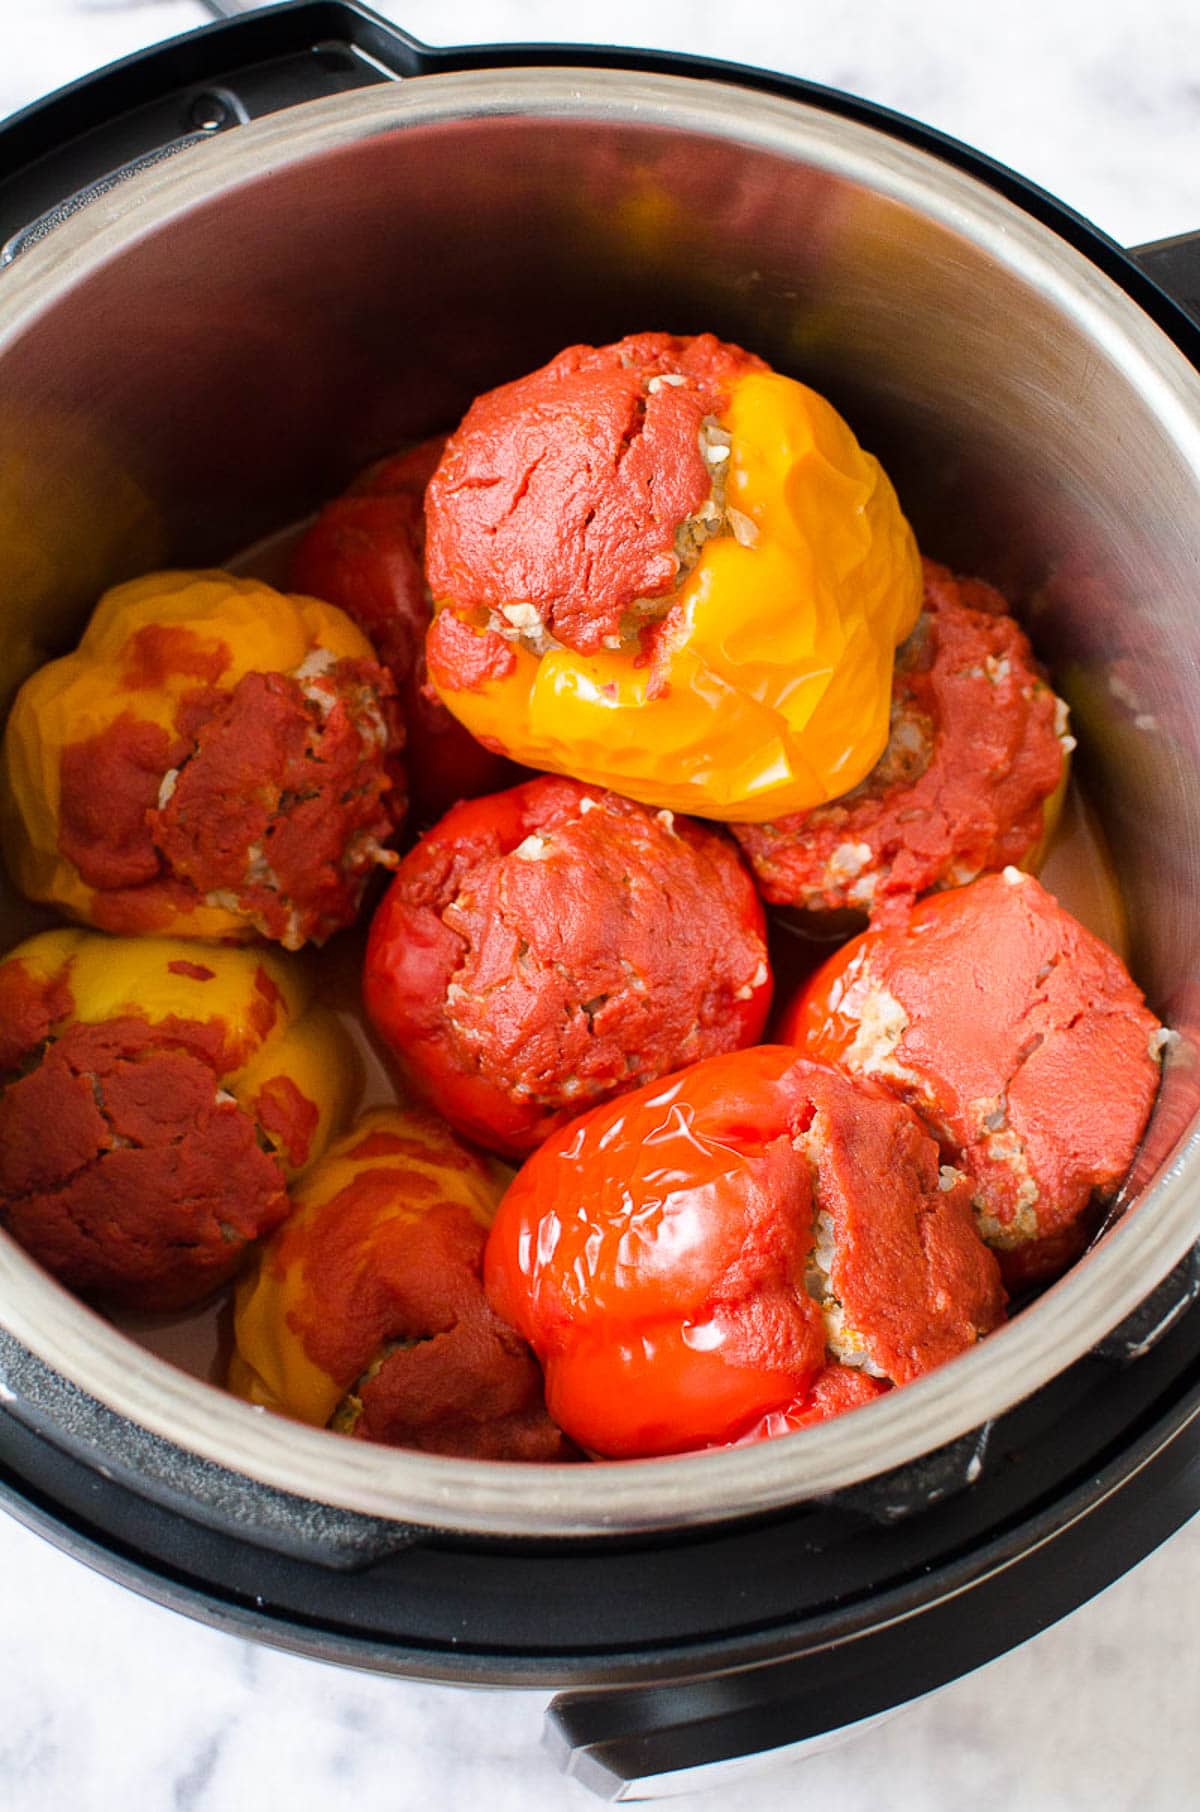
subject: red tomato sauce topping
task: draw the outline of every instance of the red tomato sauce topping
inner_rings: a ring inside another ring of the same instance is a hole
[[[516,659],[511,643],[491,628],[476,628],[463,622],[451,612],[442,612],[434,621],[428,636],[428,658],[430,670],[438,684],[455,691],[475,690],[491,679],[506,679],[516,668]]]
[[[733,827],[767,901],[811,911],[862,910],[876,920],[934,887],[964,884],[981,872],[1025,861],[1044,833],[1044,805],[1062,777],[1064,754],[1056,729],[1057,700],[1038,672],[1025,634],[1009,614],[1002,595],[981,581],[956,578],[926,559],[924,608],[916,629],[896,654],[890,742],[879,764],[855,790],[829,805],[767,824]]]
[[[762,910],[732,842],[711,828],[569,780],[546,777],[456,808],[407,855],[372,924],[363,979],[367,1013],[412,1080],[454,1127],[490,1148],[520,1156],[585,1107],[704,1056],[750,1044],[761,1034],[772,991]]]
[[[237,1271],[247,1244],[273,1228],[288,1210],[279,1164],[258,1146],[254,1121],[221,1092],[204,1054],[211,1028],[179,1025],[173,1031],[129,1016],[95,1025],[71,1024],[45,1051],[32,1071],[13,1080],[0,1096],[0,1220],[27,1251],[71,1288],[105,1302],[150,1310],[172,1310],[198,1302]]]
[[[1047,1267],[1059,1267],[1072,1252],[1059,1236],[1086,1210],[1094,1192],[1113,1192],[1129,1168],[1158,1089],[1158,1024],[1117,956],[1073,918],[1034,880],[1011,869],[918,903],[903,922],[874,929],[851,941],[819,970],[783,1017],[779,1032],[814,1058],[876,1080],[918,1108],[942,1144],[945,1160],[968,1175],[980,1232],[1002,1250],[1042,1241]],[[1012,1279],[1026,1281],[1039,1269],[1031,1246]]]
[[[526,1343],[492,1311],[483,1295],[482,1266],[486,1234],[462,1205],[428,1200],[438,1187],[428,1175],[391,1169],[363,1172],[307,1220],[284,1236],[274,1261],[280,1268],[302,1261],[306,1294],[302,1306],[291,1311],[290,1323],[311,1359],[331,1376],[350,1379],[361,1410],[348,1431],[361,1439],[475,1458],[563,1460],[576,1456],[546,1412],[540,1371]],[[418,1212],[414,1217],[384,1216],[383,1211],[406,1199]]]
[[[317,1106],[303,1095],[291,1078],[281,1075],[270,1078],[253,1100],[254,1113],[261,1127],[278,1141],[290,1166],[300,1168],[307,1162],[313,1138],[319,1123],[320,1115]]]
[[[17,1069],[25,1058],[47,1039],[55,1025],[69,1015],[73,1006],[73,998],[66,976],[43,979],[34,976],[21,960],[9,960],[0,966],[0,1078],[8,1071]]]
[[[185,674],[215,685],[232,662],[231,652],[225,643],[209,644],[186,626],[166,624],[146,624],[130,638],[126,667],[121,680],[122,688],[131,691],[160,689],[172,674]]]
[[[183,758],[187,746],[179,738],[171,739],[162,727],[124,713],[98,734],[64,746],[61,756],[60,783],[59,849],[75,865],[86,885],[105,892],[138,888],[157,881],[164,867],[150,830],[149,816],[157,804],[162,777]]]
[[[177,781],[164,806],[149,813],[150,832],[165,862],[200,894],[230,894],[259,930],[293,948],[310,939],[321,941],[353,919],[363,884],[375,861],[378,845],[392,834],[393,820],[385,797],[389,787],[380,759],[384,728],[367,699],[388,689],[382,671],[360,662],[340,661],[326,680],[314,678],[308,694],[298,679],[278,674],[247,674],[197,732],[194,752],[179,769]]]
[[[862,1370],[835,1363],[825,1366],[808,1389],[786,1408],[770,1412],[738,1439],[737,1445],[747,1445],[785,1435],[830,1419],[874,1400],[890,1388],[888,1383]]]
[[[654,333],[631,336],[612,346],[571,346],[538,371],[479,396],[452,437],[427,492],[427,572],[433,596],[463,609],[499,610],[508,603],[532,604],[544,629],[569,648],[589,654],[622,630],[622,618],[636,600],[658,598],[675,588],[682,568],[675,534],[711,495],[712,477],[700,450],[700,427],[726,407],[731,381],[749,371],[767,369],[761,360],[708,334],[687,339]]]
[[[310,677],[249,672],[228,692],[206,684],[182,696],[172,737],[160,726],[123,714],[99,734],[62,748],[58,846],[97,894],[91,918],[105,930],[139,935],[169,926],[172,912],[208,901],[245,915],[252,927],[291,948],[323,939],[353,920],[363,888],[404,811],[388,756],[392,742],[383,712],[393,689],[386,673],[371,661],[343,660],[315,667]],[[175,643],[155,643],[154,660],[175,659]],[[185,671],[201,673],[202,657],[185,664]]]

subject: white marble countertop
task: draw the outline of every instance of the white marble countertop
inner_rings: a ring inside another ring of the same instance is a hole
[[[580,1809],[598,1802],[559,1776],[538,1740],[545,1694],[472,1693],[353,1674],[264,1650],[192,1624],[116,1588],[0,1516],[0,1807],[6,1812],[113,1812],[124,1806],[185,1812],[342,1812]],[[1003,7],[973,7],[960,0],[740,0],[740,4],[606,0],[395,0],[382,8],[429,42],[565,39],[651,44],[761,63],[859,91],[961,136],[1044,184],[1126,244],[1200,227],[1200,14],[1192,0],[1011,0]],[[1165,1812],[1200,1801],[1200,1647],[1192,1620],[1200,1603],[1200,1524],[1194,1524],[1107,1593],[1029,1644],[844,1747],[723,1794],[674,1803],[751,1812],[808,1804],[852,1812],[999,1812]],[[0,0],[0,116],[114,57],[207,19],[199,0]]]

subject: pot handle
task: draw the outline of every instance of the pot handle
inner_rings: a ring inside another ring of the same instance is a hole
[[[1130,254],[1149,278],[1196,321],[1200,324],[1200,231],[1178,235],[1131,248]]]
[[[781,1657],[722,1672],[719,1647],[712,1654],[713,1674],[668,1683],[566,1691],[552,1700],[547,1712],[546,1740],[565,1772],[608,1802],[657,1799],[733,1781],[747,1773],[796,1761],[859,1733],[1039,1633],[1119,1577],[1194,1515],[1197,1485],[1197,1445],[1151,1431],[1140,1465],[1112,1487],[1104,1477],[1079,1515],[1059,1513],[1054,1527],[1010,1529],[1003,1544],[979,1555],[970,1573],[921,1603],[870,1615],[859,1629],[836,1634],[813,1626],[789,1654],[798,1633],[780,1632]],[[1129,1485],[1137,1482],[1137,1515],[1131,1515]],[[786,1799],[799,1805],[804,1790],[796,1783]]]
[[[149,167],[200,145],[225,130],[294,105],[423,72],[434,53],[363,7],[338,0],[289,0],[284,4],[227,18],[110,65],[15,115],[0,128],[0,265],[8,265],[63,221]]]

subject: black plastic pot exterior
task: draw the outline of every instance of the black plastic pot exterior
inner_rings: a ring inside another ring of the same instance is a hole
[[[1200,1508],[1200,1311],[1194,1255],[1102,1347],[1014,1409],[931,1456],[820,1501],[752,1522],[645,1538],[546,1543],[462,1539],[311,1503],[227,1472],[127,1423],[1,1335],[0,1493],[16,1516],[83,1560],[149,1596],[216,1625],[299,1652],[412,1677],[571,1688],[552,1714],[569,1765],[598,1790],[804,1739],[916,1697],[1025,1639],[1113,1580]],[[941,135],[847,96],[762,72],[655,54],[554,47],[431,50],[355,6],[303,0],[206,29],[106,72],[22,114],[0,133],[0,235],[11,263],[132,168],[189,151],[198,140],[302,100],[447,70],[568,65],[714,78],[824,108],[928,151],[1014,202],[1086,255],[1200,365],[1198,241],[1181,238],[1132,257],[1041,191]]]
[[[859,1501],[805,1506],[785,1517],[649,1544],[467,1544],[421,1533],[381,1554],[331,1531],[319,1506],[281,1504],[287,1551],[262,1546],[260,1500],[247,1532],[239,1532],[230,1500],[225,1528],[210,1527],[146,1494],[139,1479],[107,1480],[63,1447],[58,1426],[40,1434],[24,1419],[0,1415],[0,1498],[23,1523],[112,1579],[215,1627],[314,1658],[420,1679],[566,1689],[551,1707],[551,1722],[567,1766],[599,1791],[804,1741],[919,1697],[1036,1634],[1132,1567],[1200,1508],[1200,1328],[1195,1310],[1136,1364],[1090,1359],[996,1424],[985,1441],[949,1457],[941,1478],[905,1473],[865,1490]]]

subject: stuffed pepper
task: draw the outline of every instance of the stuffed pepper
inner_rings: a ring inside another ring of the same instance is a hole
[[[761,1035],[772,991],[763,910],[733,841],[718,829],[566,779],[543,777],[502,793],[459,805],[409,851],[372,923],[364,975],[364,1001],[378,1033],[402,1063],[406,1077],[457,1129],[493,1150],[519,1157],[583,1109],[716,1052],[751,1044]]]
[[[759,821],[819,805],[855,787],[878,760],[887,740],[893,653],[918,618],[922,585],[915,543],[887,477],[823,397],[710,334],[685,339],[651,332],[604,347],[573,346],[535,373],[479,397],[452,438],[427,490],[427,574],[437,611],[427,642],[429,674],[446,704],[482,742],[528,764],[608,787],[648,803],[718,819]]]
[[[437,1117],[421,1109],[383,1109],[364,1115],[295,1189],[293,1214],[264,1250],[256,1270],[239,1288],[230,1387],[251,1401],[361,1439],[477,1458],[551,1460],[577,1457],[546,1412],[541,1374],[528,1345],[487,1305],[481,1275],[486,1236],[509,1173],[461,1145]]]
[[[488,1244],[485,1277],[492,1306],[527,1338],[545,1367],[549,1412],[581,1447],[608,1457],[652,1455],[753,1438],[859,1403],[889,1384],[905,1384],[974,1344],[1001,1320],[1005,1300],[996,1261],[975,1232],[965,1180],[940,1168],[938,1149],[913,1112],[871,1084],[857,1084],[780,1046],[763,1046],[706,1061],[593,1112],[556,1134],[524,1165],[502,1204]],[[875,1382],[847,1390],[840,1371],[820,1382],[830,1365],[863,1371]]]
[[[932,889],[964,885],[986,870],[1036,865],[1058,816],[1073,740],[1067,733],[1067,708],[1050,690],[1033,659],[1028,641],[997,590],[979,580],[955,579],[946,569],[924,561],[924,606],[916,627],[897,653],[888,744],[881,761],[851,793],[828,805],[763,824],[736,826],[735,833],[767,901],[819,918],[850,911],[876,918]]]
[[[425,638],[433,610],[423,568],[425,538],[424,491],[445,447],[441,437],[384,460],[368,470],[346,493],[326,505],[302,538],[292,558],[288,580],[294,591],[322,598],[344,610],[370,639],[378,658],[395,682],[407,734],[406,753],[412,808],[420,823],[436,818],[458,800],[498,789],[517,778],[510,764],[481,745],[435,695],[426,677]]]
[[[313,1005],[308,977],[291,961],[272,953],[154,938],[120,940],[81,930],[59,930],[30,938],[0,962],[0,1225],[71,1289],[103,1303],[147,1310],[179,1310],[199,1301],[238,1272],[250,1244],[272,1229],[288,1212],[286,1182],[320,1154],[351,1102],[358,1076],[353,1048],[329,1011]]]
[[[942,1145],[944,1160],[967,1178],[981,1236],[1002,1255],[1006,1275],[1014,1286],[1051,1275],[1077,1256],[1089,1232],[1088,1209],[1115,1192],[1132,1161],[1155,1099],[1166,1034],[1116,954],[1065,911],[1035,879],[1012,867],[964,888],[930,896],[896,923],[873,928],[846,945],[818,971],[783,1017],[779,1036],[792,1039],[806,1054],[889,1089],[918,1110]]]
[[[5,746],[5,843],[13,878],[26,894],[107,931],[216,938],[260,934],[293,950],[352,922],[369,874],[396,859],[386,848],[404,806],[394,757],[403,732],[390,706],[393,688],[361,632],[337,608],[226,573],[158,573],[113,589],[99,603],[76,652],[42,667],[21,689],[9,720]]]

